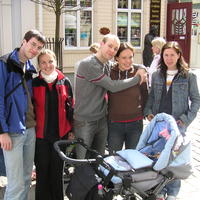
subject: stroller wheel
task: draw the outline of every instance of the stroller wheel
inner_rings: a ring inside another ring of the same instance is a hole
[[[146,200],[156,200],[156,196],[153,194],[148,197],[144,199]]]
[[[129,200],[137,200],[136,197],[130,197]]]

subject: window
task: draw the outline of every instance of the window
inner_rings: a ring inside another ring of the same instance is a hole
[[[66,8],[65,19],[65,47],[69,48],[78,47],[89,47],[92,41],[92,0],[66,0],[65,2]]]
[[[131,42],[134,47],[140,47],[141,45],[141,22],[142,14],[141,16],[142,10],[142,0],[118,0],[117,9],[117,33],[119,38],[121,42]]]

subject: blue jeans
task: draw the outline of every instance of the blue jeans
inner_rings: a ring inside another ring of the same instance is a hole
[[[169,195],[171,196],[175,196],[175,198],[178,194],[180,190],[181,184],[181,180],[179,179],[175,179],[177,180],[174,180],[166,185],[161,192],[163,194],[169,196]]]
[[[4,155],[8,184],[5,191],[4,200],[27,200],[28,198],[28,193],[30,189],[31,179],[31,177],[33,166],[35,147],[35,128],[30,128],[25,131],[25,134],[15,134],[17,133],[10,134],[13,146],[11,150],[7,151],[3,151]]]
[[[0,176],[6,176],[5,165],[3,153],[3,151],[0,147]]]
[[[85,144],[93,149],[97,150],[100,154],[104,154],[105,152],[105,147],[107,139],[108,132],[107,123],[107,118],[105,117],[95,121],[80,121],[74,120],[74,129],[75,137],[77,138],[81,138],[83,139]],[[77,145],[76,148],[76,154],[78,159],[82,159],[88,157],[92,157],[92,156],[85,148],[80,145]],[[86,154],[87,152],[87,156]]]
[[[135,149],[138,142],[141,134],[143,130],[143,120],[136,120],[138,121],[128,122],[115,122],[109,121],[108,126],[108,142],[109,150],[112,151],[117,151],[122,149],[124,143],[125,141],[125,148],[128,149]]]
[[[161,193],[166,194],[168,195],[166,196],[175,196],[175,198],[178,194],[180,190],[181,186],[181,181],[180,179],[176,179],[166,185],[161,192]],[[186,127],[182,127],[178,126],[180,132],[184,135],[185,135],[186,129]]]

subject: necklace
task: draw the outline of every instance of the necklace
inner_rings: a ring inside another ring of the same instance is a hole
[[[170,76],[175,76],[177,74],[178,70],[167,70],[167,75]]]

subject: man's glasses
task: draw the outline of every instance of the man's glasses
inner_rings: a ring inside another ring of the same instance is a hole
[[[34,42],[30,42],[31,47],[37,50],[37,51],[41,51],[43,48],[43,46],[38,45]]]

